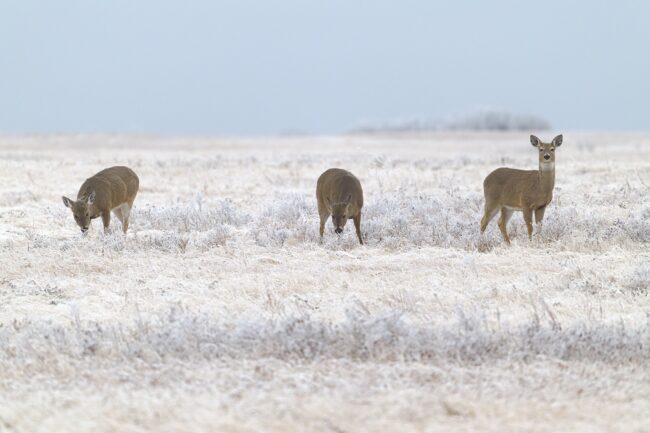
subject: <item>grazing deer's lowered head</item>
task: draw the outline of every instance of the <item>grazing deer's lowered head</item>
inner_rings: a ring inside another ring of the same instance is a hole
[[[543,143],[537,136],[531,135],[530,140],[532,145],[538,149],[539,170],[523,170],[508,168],[500,168],[493,171],[485,178],[484,183],[485,211],[480,225],[482,234],[494,216],[500,211],[501,215],[498,224],[505,241],[509,244],[510,240],[506,229],[508,222],[514,211],[522,211],[527,227],[529,239],[532,239],[533,229],[532,225],[533,213],[541,231],[541,225],[546,207],[552,200],[555,177],[555,151],[563,143],[563,135],[558,135],[549,143]]]
[[[342,233],[348,219],[353,219],[355,226],[357,236],[360,244],[363,244],[360,227],[361,215],[361,210],[363,206],[363,192],[359,180],[351,173],[345,170],[336,168],[332,168],[325,171],[319,178],[317,182],[316,194],[320,219],[320,236],[323,238],[325,223],[331,214],[335,233],[340,234]]]
[[[91,218],[95,216],[96,211],[93,207],[95,196],[95,192],[93,191],[88,195],[79,197],[76,202],[64,196],[62,198],[64,205],[72,210],[73,216],[76,222],[80,227],[82,232],[86,232],[88,229],[90,224]]]
[[[88,230],[91,220],[101,216],[105,231],[107,231],[110,223],[110,217],[111,211],[121,221],[124,234],[128,228],[130,212],[139,187],[139,180],[137,176],[130,168],[121,166],[114,166],[101,171],[86,180],[82,185],[77,195],[76,201],[66,197],[62,197],[64,205],[71,209],[76,222],[84,233]]]
[[[333,203],[329,197],[326,197],[327,205],[328,209],[331,214],[332,223],[335,229],[335,233],[339,234],[342,233],[345,226],[349,218],[351,203],[352,194],[348,194],[348,196],[344,202]]]

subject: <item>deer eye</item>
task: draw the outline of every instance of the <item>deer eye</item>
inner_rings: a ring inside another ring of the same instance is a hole
[[[86,213],[85,216],[88,217],[89,215],[89,213]]]
[[[551,150],[550,148],[551,152],[554,152],[555,148],[551,148]]]
[[[542,148],[540,148],[539,151],[542,152],[545,150]]]

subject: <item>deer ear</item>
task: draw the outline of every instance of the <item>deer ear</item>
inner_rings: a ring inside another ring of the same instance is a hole
[[[559,147],[562,144],[563,140],[563,136],[564,135],[560,134],[553,139],[552,143],[555,147]]]
[[[87,203],[92,204],[94,203],[96,195],[94,190],[93,192],[91,192],[87,199]]]
[[[531,135],[530,138],[531,143],[534,147],[538,147],[541,142],[539,138],[534,135]]]
[[[65,206],[69,208],[72,208],[73,205],[73,201],[70,199],[64,196],[62,196],[62,200]]]

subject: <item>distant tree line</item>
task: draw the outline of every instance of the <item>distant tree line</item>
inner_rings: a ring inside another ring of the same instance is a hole
[[[451,131],[533,131],[548,130],[552,127],[546,120],[537,116],[524,114],[515,114],[503,111],[489,110],[483,110],[445,120],[421,119],[406,119],[382,122],[366,122],[354,128],[349,132],[356,133],[410,132]]]

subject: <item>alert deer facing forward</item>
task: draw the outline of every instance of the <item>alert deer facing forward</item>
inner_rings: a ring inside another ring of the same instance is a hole
[[[348,219],[353,219],[359,243],[363,245],[360,226],[361,218],[361,210],[363,206],[363,192],[359,180],[351,173],[345,170],[336,168],[326,170],[318,179],[317,184],[316,194],[320,219],[320,237],[323,238],[325,223],[331,214],[335,233],[339,234],[343,232],[343,229]]]
[[[105,233],[109,228],[111,211],[121,221],[123,232],[127,233],[130,213],[134,200],[139,188],[139,180],[137,176],[130,168],[121,166],[114,166],[101,171],[86,180],[82,185],[77,195],[78,200],[74,201],[64,196],[62,199],[65,206],[71,209],[76,222],[84,233],[88,230],[91,220],[101,216]]]
[[[530,139],[532,145],[538,149],[539,159],[539,170],[521,170],[509,168],[499,168],[490,173],[485,179],[483,184],[484,188],[485,206],[484,215],[481,221],[480,228],[482,234],[489,223],[497,213],[501,212],[498,225],[505,241],[510,245],[510,239],[507,232],[507,224],[514,211],[522,211],[527,228],[529,239],[532,239],[533,227],[533,212],[540,231],[546,206],[551,202],[552,198],[555,179],[555,150],[562,144],[563,136],[558,134],[550,143],[543,143],[535,136],[531,134]]]

